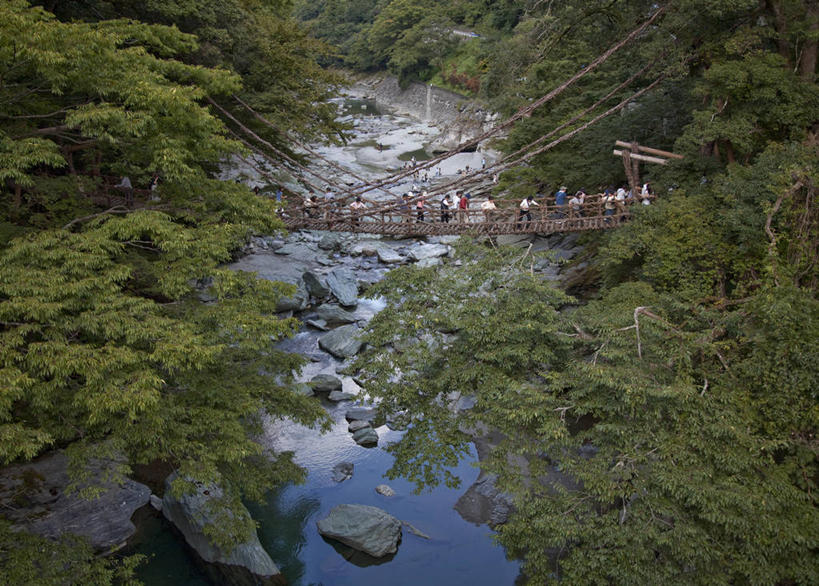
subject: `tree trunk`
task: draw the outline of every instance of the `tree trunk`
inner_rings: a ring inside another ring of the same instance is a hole
[[[793,60],[790,51],[790,45],[787,38],[787,23],[782,4],[782,0],[768,0],[768,6],[772,13],[774,18],[774,27],[777,33],[777,41],[778,53],[785,59],[787,68],[792,69]]]
[[[809,82],[813,82],[816,76],[817,56],[819,52],[819,10],[819,1],[814,0],[806,2],[806,19],[808,23],[808,29],[809,33],[812,37],[807,40],[802,50],[799,66],[799,74],[802,80]]]

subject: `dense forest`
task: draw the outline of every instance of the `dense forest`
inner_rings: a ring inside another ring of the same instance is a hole
[[[327,100],[343,80],[333,69],[394,73],[402,82],[423,81],[454,89],[507,116],[556,88],[661,9],[656,22],[602,65],[520,122],[494,148],[514,153],[609,95],[612,104],[656,82],[628,107],[500,177],[498,197],[553,192],[560,184],[589,189],[624,182],[622,162],[610,153],[616,139],[669,149],[685,158],[646,170],[660,197],[619,230],[585,237],[582,275],[564,292],[531,273],[529,253],[464,243],[458,267],[394,269],[374,290],[390,303],[371,323],[367,349],[355,366],[359,377],[390,413],[405,412],[412,423],[395,453],[395,472],[424,485],[455,481],[445,471],[471,440],[462,430],[493,428],[503,440],[482,464],[515,499],[516,514],[498,529],[500,542],[522,560],[529,583],[818,584],[819,515],[817,511],[819,394],[819,209],[817,205],[819,3],[813,0],[546,1],[542,0],[86,0],[34,2],[7,0],[0,10],[0,465],[29,460],[55,448],[66,449],[80,472],[88,459],[115,458],[122,476],[140,465],[166,461],[188,479],[218,482],[225,489],[223,526],[212,538],[226,544],[253,527],[253,520],[232,514],[232,505],[304,475],[286,454],[271,454],[254,441],[262,411],[320,426],[324,411],[290,385],[301,359],[274,349],[273,343],[297,330],[296,320],[276,317],[276,300],[293,289],[223,268],[250,236],[280,228],[272,203],[240,184],[216,180],[219,162],[248,152],[234,120],[256,132],[280,156],[294,157],[292,138],[343,142],[346,133]],[[79,541],[46,542],[0,521],[0,582],[12,584],[128,583],[136,560],[96,557]],[[112,179],[127,176],[139,190],[159,176],[156,199],[139,209],[107,202]],[[475,397],[475,406],[457,416],[439,405],[451,393]],[[237,96],[272,123],[264,124],[237,101]]]
[[[404,442],[395,447],[395,472],[425,485],[447,479],[446,470],[470,439],[459,430],[493,427],[505,438],[483,467],[498,474],[504,487],[516,496],[517,516],[499,528],[501,544],[525,559],[525,574],[533,584],[558,579],[574,584],[816,583],[819,516],[816,510],[819,328],[818,280],[819,209],[816,200],[819,93],[816,83],[819,4],[806,1],[686,1],[670,2],[663,17],[597,70],[518,124],[497,147],[508,153],[529,144],[613,91],[607,106],[659,79],[660,83],[619,113],[501,177],[500,198],[554,192],[561,183],[588,190],[624,182],[622,163],[610,153],[616,139],[673,150],[685,159],[645,170],[660,195],[658,204],[640,210],[627,228],[587,238],[584,277],[572,284],[573,299],[531,274],[525,252],[461,251],[472,260],[443,277],[434,269],[401,268],[377,287],[390,308],[375,318],[358,373],[394,412],[408,412],[413,423]],[[385,69],[405,81],[434,82],[469,94],[508,116],[557,87],[662,7],[652,2],[353,1],[297,4],[297,13],[317,36],[339,47],[332,61],[365,73]],[[456,415],[440,408],[441,396],[474,396],[476,407]]]

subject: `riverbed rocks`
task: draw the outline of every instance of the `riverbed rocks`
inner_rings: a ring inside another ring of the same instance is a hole
[[[68,458],[63,452],[57,452],[27,464],[7,467],[0,471],[0,501],[13,504],[3,509],[3,515],[15,525],[47,538],[56,539],[65,534],[75,534],[86,538],[95,551],[106,553],[120,548],[135,531],[131,518],[134,512],[149,502],[151,490],[146,486],[129,479],[114,483],[106,479],[109,469],[118,464],[107,460],[96,460],[89,463],[90,480],[81,487],[99,487],[101,492],[97,498],[89,499],[82,498],[78,493],[68,491],[70,480],[67,470]]]
[[[357,278],[353,272],[345,268],[332,270],[326,277],[326,283],[329,288],[340,304],[345,307],[354,307],[357,303],[358,299],[358,289]]]
[[[351,434],[363,428],[371,427],[370,421],[356,420],[349,422],[348,426],[348,430]]]
[[[166,481],[166,489],[162,506],[163,515],[181,532],[188,544],[203,561],[207,562],[207,568],[213,580],[217,583],[234,586],[248,586],[255,585],[274,586],[284,585],[285,581],[278,568],[262,546],[255,532],[243,542],[237,545],[230,551],[225,551],[212,543],[204,531],[206,526],[219,522],[210,508],[210,504],[224,497],[222,489],[215,485],[197,484],[195,492],[177,497],[172,495],[171,484],[177,476],[174,472]],[[245,509],[242,513],[249,517],[249,513]]]
[[[307,292],[313,297],[319,299],[326,299],[330,294],[330,290],[323,278],[314,271],[308,270],[303,273],[302,278],[306,287]]]
[[[352,400],[356,398],[356,395],[346,392],[336,390],[330,392],[328,396],[328,400],[332,402],[338,402]]]
[[[381,245],[376,250],[379,261],[385,264],[393,264],[405,262],[406,259],[394,249],[385,245]]]
[[[342,380],[335,376],[328,374],[318,374],[311,378],[309,385],[316,392],[327,392],[340,391],[342,388]]]
[[[357,354],[361,349],[363,344],[358,337],[360,330],[356,324],[349,324],[351,325],[342,326],[323,335],[319,338],[318,343],[320,348],[337,358],[343,359],[351,357]]]
[[[417,261],[445,256],[449,253],[449,246],[442,244],[420,244],[411,248],[409,254],[410,258]]]
[[[353,504],[341,504],[333,508],[327,516],[317,522],[317,527],[320,534],[377,558],[396,553],[398,544],[401,538],[401,522],[397,519],[383,510],[373,506]]]
[[[459,498],[454,507],[464,520],[477,524],[487,523],[492,527],[506,523],[513,508],[511,497],[499,491],[496,486],[497,476],[493,474],[481,474],[477,481]]]
[[[345,417],[348,422],[359,421],[364,421],[371,422],[376,418],[377,414],[376,409],[368,407],[354,407],[346,411]]]
[[[365,427],[353,433],[352,439],[359,445],[363,447],[375,447],[378,445],[379,437],[377,432],[371,427]]]
[[[354,314],[345,310],[337,305],[331,304],[322,304],[315,310],[319,319],[324,321],[326,325],[331,327],[334,326],[347,324],[357,322]]]

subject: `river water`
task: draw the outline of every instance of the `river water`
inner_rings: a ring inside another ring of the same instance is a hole
[[[290,422],[268,421],[263,442],[276,450],[293,450],[297,462],[307,470],[307,481],[301,485],[286,485],[271,492],[264,504],[247,504],[258,524],[259,539],[290,584],[323,586],[406,584],[497,586],[514,584],[519,573],[518,561],[507,559],[504,550],[494,542],[492,531],[485,525],[477,525],[463,520],[453,507],[460,496],[479,477],[474,450],[453,469],[462,482],[460,489],[440,487],[414,495],[414,486],[402,479],[387,480],[384,475],[392,464],[392,456],[382,448],[401,439],[402,432],[379,426],[379,445],[375,448],[361,448],[351,438],[344,415],[353,402],[332,403],[320,398],[334,422],[326,434]],[[436,135],[437,129],[422,122],[382,113],[374,103],[359,99],[340,101],[340,113],[353,123],[357,134],[349,146],[321,147],[324,155],[370,179],[399,166],[414,155],[418,161],[427,157],[425,147]],[[423,532],[428,538],[418,536],[404,528],[397,554],[377,561],[354,553],[341,544],[323,539],[317,532],[316,521],[326,515],[332,507],[343,502],[376,506]],[[150,516],[140,524],[140,531],[130,551],[150,556],[138,575],[149,586],[198,586],[210,583],[162,517]],[[317,374],[335,374],[343,368],[343,363],[317,348],[318,331],[305,328],[281,347],[311,358],[298,377],[305,382]],[[272,279],[288,260],[262,252],[246,257],[238,267],[258,271],[261,276]],[[482,154],[464,153],[442,164],[442,182],[466,164],[478,165]],[[361,299],[355,315],[364,322],[384,307],[378,300]],[[353,477],[339,484],[332,479],[332,467],[341,462],[354,463]],[[257,180],[249,170],[238,165],[224,174],[226,179],[239,177],[252,184]],[[336,264],[361,271],[362,261],[334,254]],[[361,390],[351,378],[339,375],[346,391],[357,395]],[[374,490],[377,485],[386,483],[397,493],[387,498]],[[384,273],[387,268],[370,259],[366,268]],[[394,186],[395,194],[407,189],[405,185]]]

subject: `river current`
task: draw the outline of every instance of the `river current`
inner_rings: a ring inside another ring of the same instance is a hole
[[[474,448],[452,471],[462,480],[459,489],[441,487],[415,494],[413,485],[403,479],[387,480],[384,475],[392,464],[392,456],[382,448],[401,439],[402,432],[379,426],[379,446],[365,449],[353,441],[344,416],[352,402],[335,403],[320,399],[333,419],[332,429],[324,433],[289,422],[269,421],[263,441],[276,450],[293,450],[297,462],[307,470],[307,481],[301,485],[286,485],[272,491],[264,504],[247,504],[258,524],[259,540],[292,586],[397,585],[513,585],[520,571],[518,562],[506,559],[505,550],[495,543],[491,529],[465,521],[453,507],[458,499],[478,477]],[[380,112],[376,104],[356,97],[339,100],[340,114],[353,124],[356,137],[346,146],[321,147],[322,155],[366,178],[375,178],[399,167],[407,160],[428,158],[427,147],[439,130],[421,121]],[[326,516],[333,506],[344,503],[373,505],[414,526],[429,538],[421,537],[404,528],[397,554],[378,561],[353,554],[349,548],[319,536],[315,521]],[[138,575],[149,586],[196,586],[210,584],[182,543],[161,516],[151,516],[142,521],[137,539],[132,543],[131,552],[148,555]],[[337,374],[343,363],[318,348],[318,331],[306,328],[282,344],[282,348],[311,358],[298,377],[306,382],[316,374]],[[270,254],[251,254],[237,268],[258,271],[261,276],[272,278],[285,260]],[[454,177],[457,169],[466,165],[479,166],[483,154],[463,153],[441,165],[442,180]],[[251,184],[260,180],[249,169],[238,164],[225,172],[224,179],[240,179]],[[384,307],[378,300],[361,299],[355,317],[365,320]],[[341,461],[354,463],[354,476],[340,483],[332,480],[332,468]],[[334,254],[336,264],[361,271],[361,261]],[[341,376],[346,391],[357,395],[361,390],[350,378]],[[387,483],[396,493],[389,498],[374,491],[377,485]],[[384,273],[388,268],[371,261],[370,271]],[[395,194],[408,190],[405,184],[392,187]]]

